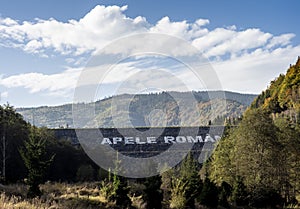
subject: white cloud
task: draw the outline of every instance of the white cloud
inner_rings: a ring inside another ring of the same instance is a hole
[[[4,19],[0,19],[0,24],[6,26],[10,26],[19,24],[17,22],[17,21],[14,20],[10,18],[2,18]]]
[[[54,19],[45,20],[37,19],[31,22],[27,21],[21,22],[8,18],[0,19],[0,44],[10,47],[18,47],[29,53],[44,53],[45,49],[52,49],[56,52],[63,54],[74,54],[78,55],[98,49],[100,49],[112,41],[126,35],[144,32],[151,32],[169,34],[189,41],[200,50],[204,52],[207,57],[218,57],[227,54],[231,56],[237,56],[257,48],[269,48],[274,50],[279,47],[284,47],[289,44],[294,36],[294,34],[284,34],[277,36],[267,33],[255,28],[251,28],[243,30],[239,30],[234,26],[216,28],[210,31],[206,26],[210,21],[206,19],[199,19],[194,22],[180,21],[177,22],[171,21],[169,17],[164,17],[153,25],[147,22],[146,18],[140,16],[133,18],[127,17],[124,13],[128,6],[118,7],[120,6],[102,6],[98,5],[83,17],[78,20],[70,20],[67,22],[61,22]]]
[[[244,31],[234,31],[230,30],[229,33],[231,32],[230,36],[227,37],[229,38],[224,40],[224,39],[213,47],[204,52],[206,56],[210,57],[215,56],[220,56],[224,55],[228,53],[232,55],[236,55],[236,53],[240,54],[245,52],[245,50],[251,50],[259,47],[263,47],[272,36],[271,34],[262,32],[258,29],[248,29]],[[226,31],[228,35],[229,35],[227,31]]]
[[[272,38],[267,46],[268,49],[269,47],[269,49],[273,47],[279,47],[289,45],[291,43],[291,39],[296,36],[294,35],[296,34],[282,34],[284,35],[277,36]]]
[[[265,88],[266,84],[280,73],[285,71],[287,66],[300,54],[300,46],[292,46],[292,38],[296,35],[291,33],[276,36],[257,28],[238,29],[236,26],[220,27],[212,29],[208,29],[209,19],[199,19],[193,22],[183,21],[173,21],[168,17],[164,17],[154,24],[150,24],[145,17],[140,16],[132,18],[125,15],[123,11],[127,10],[127,6],[97,6],[79,20],[71,20],[63,22],[54,19],[27,21],[21,22],[8,18],[0,18],[0,45],[8,47],[19,48],[28,53],[45,55],[46,52],[55,54],[68,55],[65,62],[74,66],[80,66],[87,61],[77,56],[101,49],[112,41],[131,34],[146,33],[160,33],[172,35],[188,41],[205,55],[209,60],[214,61],[215,68],[225,89],[237,91],[258,92]],[[80,72],[79,68],[75,69],[70,69],[60,73],[47,75],[39,73],[29,73],[0,78],[0,84],[9,88],[20,87],[26,88],[32,93],[46,91],[50,93],[64,94],[75,87]],[[108,77],[105,83],[110,84],[116,83],[136,72],[131,63],[123,64],[116,68]],[[162,43],[157,42],[150,45],[145,45],[145,49],[150,48],[154,50],[159,48],[170,49],[174,54],[181,53],[182,47],[174,45],[173,41]],[[186,79],[191,75],[181,72],[180,76]],[[137,43],[133,41],[127,43],[130,47]],[[109,52],[113,53],[114,49]]]
[[[37,41],[38,40],[33,40],[29,41],[26,45],[25,44],[24,51],[31,53],[38,53],[41,48],[43,47],[42,43]]]
[[[149,30],[151,32],[158,33],[162,33],[179,37],[188,40],[194,39],[193,38],[205,35],[208,31],[207,29],[203,28],[202,27],[209,23],[209,21],[205,19],[201,19],[197,20],[193,23],[187,23],[187,21],[175,22],[171,22],[169,18],[170,17],[165,17],[158,21],[156,25],[152,26]]]
[[[122,7],[114,6],[110,6],[106,7],[102,6],[97,6],[93,9],[80,20],[71,20],[67,22],[60,22],[54,19],[45,20],[37,19],[36,21],[32,22],[25,21],[20,23],[14,22],[14,24],[7,24],[7,22],[11,22],[14,20],[1,19],[0,24],[0,42],[4,43],[15,42],[22,44],[24,50],[28,52],[36,52],[37,49],[47,48],[51,48],[62,54],[67,54],[74,53],[79,54],[102,47],[110,41],[124,35],[130,34],[133,32],[145,32],[148,24],[144,17],[128,18],[123,13],[127,8],[127,6]]]
[[[7,88],[12,88],[21,87],[29,90],[30,93],[46,92],[53,95],[58,95],[63,96],[73,91],[76,85],[79,76],[82,69],[77,69],[67,69],[61,73],[48,75],[40,73],[29,73],[16,75],[5,77],[0,78],[0,85],[1,85]]]
[[[284,34],[277,36],[262,31],[256,28],[251,28],[243,30],[238,30],[236,26],[222,27],[209,30],[206,26],[210,21],[206,19],[199,19],[194,22],[180,21],[175,22],[171,21],[169,17],[164,17],[154,25],[147,22],[146,18],[140,16],[133,18],[126,16],[124,13],[128,6],[118,7],[120,6],[102,6],[98,5],[83,17],[78,20],[70,20],[67,22],[61,22],[54,19],[44,20],[38,19],[31,21],[18,22],[10,18],[0,19],[0,44],[10,47],[18,47],[29,53],[44,53],[45,49],[51,49],[64,55],[69,54],[73,54],[78,55],[100,49],[114,40],[127,35],[147,32],[162,33],[172,35],[189,41],[206,55],[210,58],[214,58],[226,55],[233,56],[239,56],[245,53],[248,53],[258,48],[266,48],[274,50],[278,48],[287,46],[291,41],[295,34]],[[162,47],[160,44],[156,47]],[[171,46],[162,46],[165,47],[173,47]]]

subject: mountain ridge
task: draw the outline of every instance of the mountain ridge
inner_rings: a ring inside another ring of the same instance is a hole
[[[95,108],[95,118],[96,123],[84,124],[80,124],[75,127],[84,127],[89,128],[102,127],[104,128],[115,127],[112,121],[111,111],[112,105],[115,102],[122,106],[128,105],[128,110],[119,111],[115,119],[119,123],[118,127],[130,127],[132,123],[134,127],[155,126],[176,126],[180,125],[185,126],[192,126],[207,125],[214,113],[219,116],[234,117],[239,117],[252,102],[257,95],[253,94],[245,94],[226,91],[193,91],[191,92],[165,92],[145,94],[125,94],[113,96],[90,103],[79,103],[74,105],[83,105]],[[72,104],[66,104],[55,106],[45,106],[30,108],[17,108],[17,112],[23,115],[24,119],[38,127],[45,126],[49,128],[73,128]],[[199,118],[193,113],[192,102],[200,109]],[[166,124],[162,124],[162,113],[166,118]],[[80,111],[79,117],[84,117],[86,113]],[[222,112],[224,101],[226,104],[226,110]],[[213,105],[216,113],[211,112]],[[185,108],[179,108],[180,106]]]

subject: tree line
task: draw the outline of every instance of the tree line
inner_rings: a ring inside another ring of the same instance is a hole
[[[99,168],[85,153],[80,146],[76,147],[72,145],[69,141],[56,139],[52,131],[44,127],[38,128],[25,121],[21,115],[10,105],[6,104],[7,105],[0,105],[0,146],[1,150],[0,161],[0,174],[2,183],[9,183],[22,182],[28,175],[28,171],[21,153],[26,150],[26,145],[28,148],[30,141],[33,145],[42,140],[46,155],[45,159],[51,158],[51,156],[55,155],[47,171],[46,179],[52,181],[59,181],[74,182],[80,180],[100,179],[101,175],[105,175],[105,171]]]

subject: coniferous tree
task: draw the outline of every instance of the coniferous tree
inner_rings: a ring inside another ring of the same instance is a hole
[[[169,202],[171,198],[172,190],[172,180],[175,176],[175,170],[174,168],[170,168],[166,165],[164,170],[165,170],[161,175],[162,181],[161,188],[163,192],[163,203],[167,205],[168,205]]]
[[[199,194],[202,188],[202,182],[199,175],[198,170],[199,172],[198,164],[193,157],[191,153],[190,152],[182,163],[180,167],[180,178],[185,182],[187,182],[186,190],[185,192],[186,206],[189,208],[195,208],[195,200],[196,198]]]
[[[27,182],[29,186],[28,196],[33,197],[41,195],[41,191],[40,190],[39,185],[45,181],[45,177],[47,170],[54,158],[54,154],[53,156],[49,158],[46,151],[46,142],[47,141],[42,138],[44,136],[39,135],[35,127],[33,127],[28,140],[24,142],[24,148],[20,149],[20,153],[27,169],[28,169],[28,177]]]
[[[196,198],[199,194],[202,188],[202,183],[200,179],[200,177],[198,173],[198,166],[190,152],[185,159],[184,159],[179,168],[179,173],[178,177],[174,179],[172,183],[171,198],[171,203],[172,203],[174,207],[173,208],[180,208],[184,206],[183,208],[195,208],[195,200]],[[179,206],[175,207],[175,205]]]
[[[186,195],[187,186],[187,182],[186,182],[179,178],[172,178],[171,185],[171,193],[170,204],[170,208],[175,209],[182,209],[186,208],[187,202]]]
[[[20,155],[20,154],[16,148],[17,147],[23,146],[24,141],[28,138],[30,128],[30,124],[27,123],[20,114],[16,112],[15,108],[7,104],[3,106],[0,105],[0,175],[3,180],[10,182],[15,182],[18,180],[24,179],[26,175],[26,168]]]
[[[287,118],[280,117],[275,119],[275,125],[279,128],[278,137],[280,138],[280,142],[282,146],[282,149],[280,153],[277,154],[281,156],[281,167],[278,171],[281,187],[281,193],[287,203],[294,201],[296,196],[296,191],[298,191],[300,187],[299,179],[300,173],[300,140],[299,135],[300,137],[300,131],[297,129],[298,125],[293,123]]]
[[[128,198],[129,188],[126,178],[122,176],[118,176],[117,174],[120,170],[120,164],[121,162],[118,157],[118,152],[117,154],[117,158],[115,162],[115,166],[112,179],[112,190],[111,200],[115,201],[117,206],[123,208],[127,208],[131,206],[131,201],[129,197]],[[111,182],[111,174],[109,174],[109,179]]]
[[[232,131],[226,130],[229,132],[224,134],[225,135],[218,143],[216,148],[211,157],[212,161],[209,164],[209,178],[219,186],[223,183],[221,182],[226,182],[230,184],[231,185],[233,184],[236,173],[236,168],[234,164],[233,165],[234,151],[234,141],[235,135],[232,129]]]

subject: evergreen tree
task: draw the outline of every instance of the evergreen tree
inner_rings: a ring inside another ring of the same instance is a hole
[[[117,154],[117,158],[115,164],[115,168],[113,174],[112,185],[112,189],[113,191],[111,196],[111,200],[115,201],[117,206],[123,208],[127,208],[131,206],[131,201],[129,197],[128,196],[129,191],[129,187],[127,183],[127,179],[125,177],[119,176],[117,174],[120,169],[120,164],[121,162],[118,157],[118,152]],[[109,180],[111,180],[111,174],[109,174]]]
[[[227,182],[231,185],[233,184],[235,175],[236,175],[236,168],[234,164],[233,165],[234,151],[234,143],[235,135],[234,130],[228,130],[228,127],[224,135],[225,135],[218,143],[216,148],[211,157],[212,160],[209,164],[209,178],[218,185],[222,185],[222,182]]]
[[[186,206],[189,208],[195,208],[195,199],[199,194],[202,188],[202,182],[200,179],[199,173],[198,172],[199,170],[197,162],[194,159],[191,153],[190,152],[182,163],[180,167],[180,177],[182,181],[187,182],[184,198],[186,199]]]
[[[28,139],[30,128],[30,124],[27,123],[20,114],[16,112],[14,108],[8,104],[2,106],[0,104],[0,174],[1,178],[5,181],[11,182],[15,182],[19,180],[24,179],[26,175],[26,168],[20,155],[18,151],[17,147],[23,146],[24,140]]]
[[[172,190],[172,180],[175,176],[175,169],[173,168],[169,168],[166,164],[164,170],[165,170],[161,175],[162,182],[161,187],[161,188],[163,192],[163,204],[164,202],[167,206],[171,198]]]
[[[173,205],[184,205],[184,207],[189,208],[195,208],[195,199],[199,194],[202,188],[202,183],[199,176],[198,171],[199,170],[196,162],[190,153],[186,157],[181,164],[178,177],[172,182],[171,199],[171,203],[173,203]],[[172,208],[181,208],[179,206],[175,207],[175,206]]]
[[[46,140],[43,139],[43,136],[38,134],[36,129],[37,128],[33,127],[28,140],[24,142],[25,149],[20,149],[20,153],[27,169],[28,169],[28,177],[27,182],[29,186],[28,196],[33,197],[41,195],[41,192],[39,186],[42,183],[44,183],[45,177],[47,170],[54,158],[54,154],[53,156],[49,158],[46,152]]]
[[[170,204],[170,208],[175,209],[182,209],[186,208],[187,203],[186,194],[187,186],[188,182],[181,180],[183,179],[177,178],[172,178],[171,185],[171,195]]]

